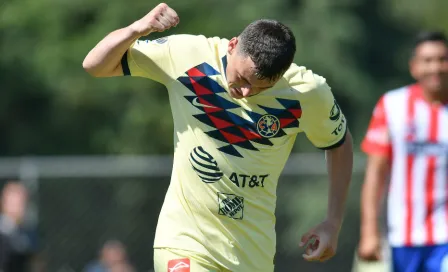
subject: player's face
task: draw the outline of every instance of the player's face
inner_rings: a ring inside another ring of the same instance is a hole
[[[432,92],[448,91],[448,47],[443,42],[431,41],[420,44],[415,50],[414,56],[410,63],[410,70],[412,75],[422,86],[426,90]]]
[[[257,78],[256,73],[255,65],[251,58],[243,55],[239,50],[238,38],[234,38],[229,42],[227,60],[228,61],[226,73],[230,96],[238,99],[255,95],[272,87],[277,82],[266,79],[262,80]]]

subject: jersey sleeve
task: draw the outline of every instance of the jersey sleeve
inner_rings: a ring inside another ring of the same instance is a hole
[[[301,102],[302,112],[302,116],[300,120],[300,125],[303,131],[315,147],[325,150],[336,148],[344,143],[347,130],[347,121],[341,109],[333,95],[329,86],[325,83],[321,83],[311,90],[305,93]]]
[[[134,42],[123,56],[121,62],[124,76],[128,76],[143,77],[148,78],[163,84],[168,83],[172,78],[174,71],[172,56],[171,57],[172,44],[175,37],[173,36],[166,37],[153,40],[138,40]]]
[[[369,155],[372,154],[384,155],[385,156],[390,157],[392,153],[392,147],[390,137],[390,133],[388,128],[387,119],[384,102],[384,95],[378,102],[374,110],[368,127],[367,132],[361,144],[362,151]]]

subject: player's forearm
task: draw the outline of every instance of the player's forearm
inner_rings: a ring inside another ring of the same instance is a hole
[[[386,177],[387,172],[382,167],[376,163],[372,162],[372,158],[369,158],[367,167],[365,180],[362,188],[361,197],[361,236],[379,236],[378,222],[380,206],[381,206],[382,195],[381,195],[385,185]]]
[[[346,137],[344,144],[337,148],[326,151],[327,169],[329,176],[330,182],[328,200],[327,220],[333,223],[336,227],[340,228],[342,224],[344,213],[346,200],[352,175],[353,161],[353,146],[351,134],[348,131]]]
[[[106,76],[111,76],[117,69],[117,67],[121,67],[121,60],[123,56],[132,43],[136,41],[140,36],[139,32],[134,29],[132,24],[130,26],[113,31],[104,38],[88,53],[83,62],[83,68],[90,74],[97,77]]]
[[[379,208],[378,210],[379,203],[379,199],[378,201],[379,196],[377,192],[378,190],[377,186],[370,182],[364,184],[361,195],[361,236],[375,236],[379,235],[378,222]]]

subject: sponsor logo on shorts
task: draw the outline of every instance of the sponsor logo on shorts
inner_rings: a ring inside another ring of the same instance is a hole
[[[170,260],[168,263],[168,272],[190,272],[190,261],[188,258],[184,258],[182,259],[178,259]]]
[[[233,194],[229,194],[223,193],[218,192],[218,213],[219,215],[223,215],[233,219],[237,219],[241,220],[243,219],[244,203],[244,198]]]

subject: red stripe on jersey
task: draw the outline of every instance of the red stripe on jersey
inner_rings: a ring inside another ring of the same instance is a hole
[[[215,94],[212,91],[206,88],[200,84],[196,82],[193,78],[190,78],[192,85],[197,96],[206,95]]]
[[[415,158],[414,154],[407,154],[406,163],[406,173],[405,200],[406,204],[405,225],[405,246],[412,246],[412,232],[413,210],[413,176],[414,162]],[[411,88],[408,99],[407,108],[407,123],[408,127],[407,136],[407,141],[412,141],[415,137],[415,128],[414,124],[415,116],[415,104],[417,92],[415,85],[409,88]]]
[[[206,75],[200,71],[200,70],[196,68],[191,68],[193,69],[190,69],[187,73],[189,77],[205,77]]]
[[[233,126],[235,125],[231,123],[221,119],[215,117],[211,115],[208,116],[214,124],[217,129],[222,129]]]
[[[386,113],[385,106],[385,97],[383,96],[377,103],[371,118],[367,132],[361,144],[361,148],[363,152],[370,155],[375,154],[386,156],[390,159],[392,158],[392,145],[390,139],[390,134],[388,126]]]
[[[433,220],[434,204],[435,198],[434,193],[436,174],[436,156],[430,155],[428,158],[428,164],[426,176],[427,177],[426,188],[426,222],[425,222],[427,234],[427,238],[426,245],[434,245],[434,224]],[[439,108],[431,105],[430,112],[429,137],[429,143],[437,143],[438,128],[439,114]]]
[[[292,109],[294,108],[288,110],[293,114],[293,116],[297,119],[301,118],[302,112],[302,110],[300,109]]]
[[[296,119],[286,118],[281,118],[280,120],[280,124],[281,128],[283,128],[292,123],[296,121]]]
[[[248,141],[246,139],[232,134],[224,131],[220,130],[221,134],[225,137],[230,144],[234,144],[236,143]]]
[[[245,136],[248,140],[259,139],[263,138],[258,134],[252,131],[250,131],[244,128],[240,127],[239,126],[240,131],[242,131]]]

